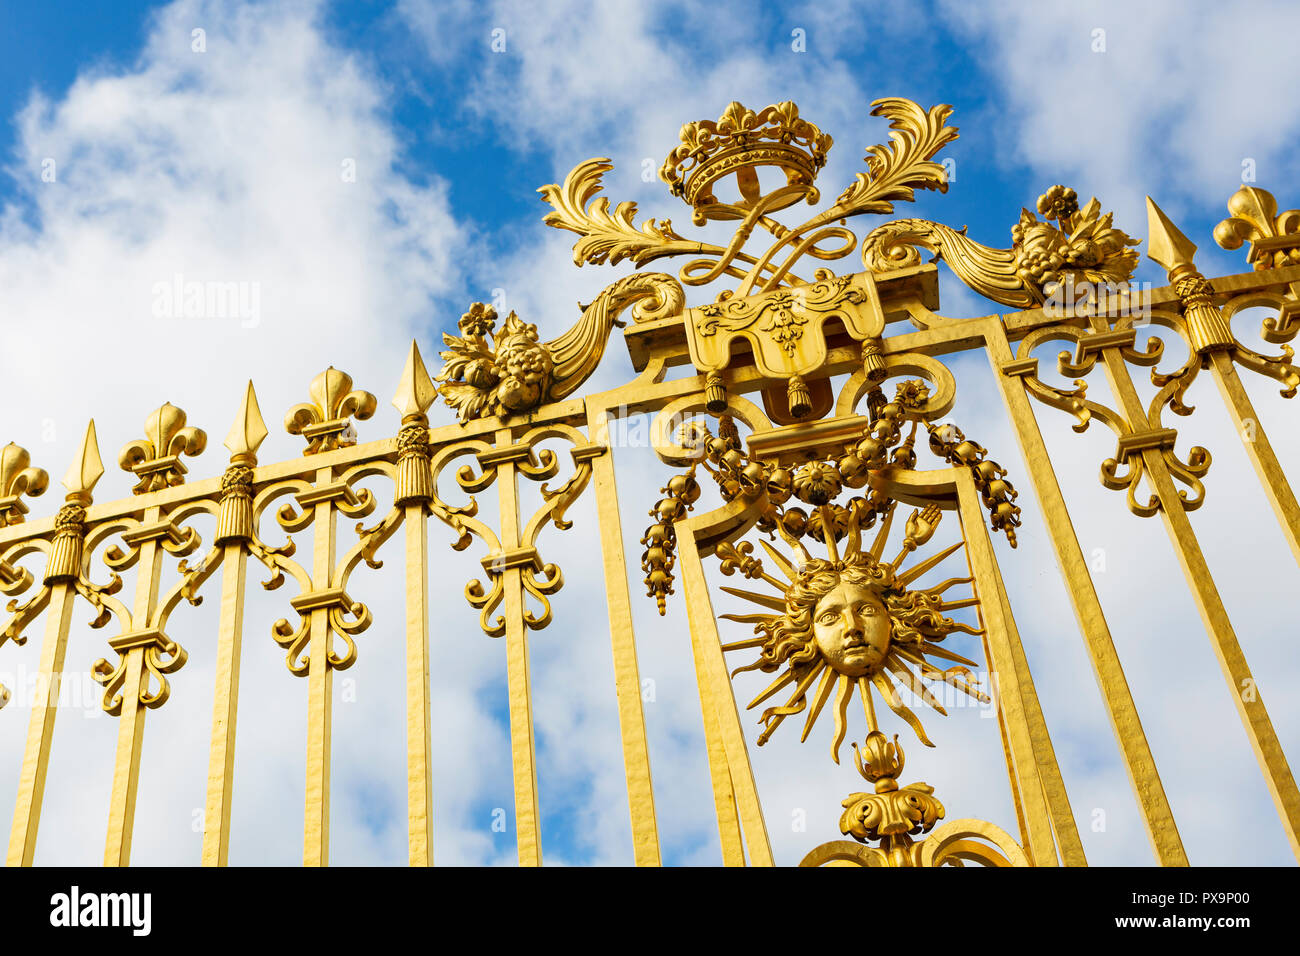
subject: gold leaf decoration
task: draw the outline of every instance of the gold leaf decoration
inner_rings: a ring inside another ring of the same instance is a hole
[[[594,158],[578,165],[566,177],[562,186],[546,185],[538,190],[543,200],[554,209],[542,221],[553,227],[574,232],[581,237],[574,247],[574,264],[615,264],[629,258],[637,267],[661,257],[702,251],[701,243],[685,240],[672,229],[671,221],[646,220],[639,229],[634,224],[637,208],[635,202],[625,201],[610,210],[608,197],[595,198],[602,188],[602,176],[614,167],[608,158]]]

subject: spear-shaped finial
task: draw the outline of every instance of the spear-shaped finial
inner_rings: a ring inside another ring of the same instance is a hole
[[[238,414],[224,443],[231,453],[230,464],[222,478],[220,506],[215,544],[238,546],[255,537],[252,509],[253,477],[257,450],[268,434],[257,400],[253,384],[249,380]]]
[[[232,464],[255,465],[257,450],[268,434],[268,430],[262,417],[252,381],[250,379],[238,413],[230,431],[224,442],[226,448],[230,450]]]
[[[398,388],[392,400],[392,404],[402,416],[403,423],[424,420],[425,414],[437,397],[437,389],[428,373],[415,340],[412,340],[410,350]]]
[[[1193,258],[1197,248],[1169,219],[1149,195],[1147,201],[1149,237],[1148,242],[1148,257],[1165,268],[1171,281],[1195,270]]]
[[[103,474],[104,469],[98,448],[95,421],[91,418],[78,454],[62,482],[68,491],[67,500],[85,505],[90,503],[93,488]]]
[[[1152,199],[1147,196],[1149,234],[1148,257],[1166,269],[1169,282],[1181,301],[1188,339],[1196,352],[1201,353],[1234,347],[1234,339],[1227,322],[1214,302],[1212,285],[1196,268],[1193,259],[1197,247],[1175,226]]]
[[[396,485],[396,501],[400,504],[414,504],[428,501],[434,497],[434,485],[430,465],[429,433],[426,412],[436,398],[438,392],[427,371],[415,341],[413,339],[402,377],[391,404],[402,414],[402,425],[398,437],[398,465]]]

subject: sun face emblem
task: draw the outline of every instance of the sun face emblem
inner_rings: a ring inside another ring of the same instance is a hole
[[[723,645],[724,652],[759,647],[760,658],[732,674],[755,669],[780,675],[748,705],[751,709],[793,684],[794,690],[784,705],[766,708],[759,719],[766,726],[757,741],[761,746],[787,717],[806,710],[810,691],[813,697],[801,738],[805,741],[828,701],[835,696],[835,731],[831,750],[837,763],[847,727],[847,708],[857,690],[871,731],[877,730],[873,693],[878,692],[889,708],[911,726],[922,743],[933,747],[916,715],[898,695],[900,684],[941,714],[947,713],[924,681],[944,682],[977,700],[988,702],[970,668],[976,663],[939,645],[951,633],[981,634],[980,630],[945,616],[944,611],[975,605],[978,599],[945,600],[941,594],[953,585],[970,583],[971,578],[952,578],[926,589],[909,590],[908,586],[962,546],[961,541],[904,570],[901,565],[909,554],[930,540],[942,514],[934,505],[909,516],[901,554],[892,562],[881,561],[894,512],[890,511],[870,549],[862,550],[856,513],[850,517],[841,558],[834,536],[827,536],[829,558],[812,558],[797,539],[786,538],[799,557],[794,562],[765,541],[761,543],[786,580],[763,573],[758,576],[783,593],[768,595],[728,587],[723,589],[776,613],[723,615],[724,619],[753,624],[757,636]],[[928,657],[955,663],[945,670],[935,666]]]

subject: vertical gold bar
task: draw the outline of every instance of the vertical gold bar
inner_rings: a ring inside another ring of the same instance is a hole
[[[1300,859],[1300,794],[1268,713],[1235,634],[1189,520],[1178,499],[1171,479],[1158,452],[1143,454],[1163,505],[1161,511],[1208,631],[1219,663],[1277,809],[1293,853]],[[1160,465],[1153,464],[1153,457],[1159,459]]]
[[[713,692],[709,689],[704,662],[698,653],[695,658],[697,680],[701,688],[701,702],[706,749],[719,832],[723,866],[746,866],[744,843],[733,783],[719,722],[717,704]]]
[[[980,612],[988,638],[986,645],[991,655],[990,665],[996,675],[998,704],[1005,713],[1008,738],[1018,779],[1029,843],[1025,848],[1034,866],[1057,866],[1058,862],[1050,814],[1038,770],[1018,670],[1007,640],[1008,625],[997,583],[996,561],[983,522],[983,514],[973,480],[958,481],[960,516],[970,570],[976,581]],[[992,593],[980,586],[992,581]]]
[[[737,707],[729,679],[702,562],[690,521],[679,526],[678,555],[690,625],[690,630],[703,706],[711,706],[717,725],[715,732],[720,736],[751,862],[759,866],[773,866],[774,861]],[[715,785],[715,800],[720,804],[724,801]],[[728,850],[727,837],[724,833],[724,853]],[[720,829],[724,827],[724,819],[720,812]],[[710,728],[706,718],[706,734]]]
[[[108,833],[105,854],[105,866],[128,866],[129,862],[146,709],[139,702],[144,665],[144,648],[136,647],[127,651],[115,767],[110,804]],[[135,600],[132,613],[133,626],[139,628],[147,625],[157,601],[160,578],[162,552],[157,538],[140,543]],[[153,506],[145,510],[143,522],[148,524],[160,520],[160,507]]]
[[[139,696],[142,675],[144,649],[136,647],[128,651],[125,680],[122,687],[123,701],[120,717],[116,760],[110,806],[109,825],[104,866],[129,866],[144,723],[146,709],[140,705]]]
[[[203,866],[226,866],[228,858],[241,651],[247,553],[243,541],[230,541],[224,545],[222,588],[208,778],[204,823],[202,862]]]
[[[398,460],[395,481],[395,505],[401,508],[405,527],[405,622],[407,749],[408,765],[408,861],[411,866],[433,866],[431,758],[431,701],[428,620],[428,559],[426,518],[435,489],[429,459],[427,410],[438,393],[429,377],[416,343],[412,341],[403,375],[391,404],[402,413],[402,427],[398,437]]]
[[[1300,564],[1300,507],[1268,438],[1239,377],[1230,353],[1224,349],[1211,352],[1211,370],[1256,472],[1266,492],[1295,558]]]
[[[1000,571],[995,563],[996,584],[1006,626],[1006,635],[1020,686],[1031,740],[1034,748],[1034,758],[1052,820],[1057,843],[1063,864],[1067,866],[1087,866],[1086,859],[1063,780],[1033,681]]]
[[[718,716],[719,708],[716,701],[703,652],[703,641],[697,637],[696,618],[691,611],[688,598],[688,622],[690,627],[693,659],[701,704],[705,742],[724,866],[746,866],[743,838],[731,772]]]
[[[310,611],[308,731],[304,831],[304,866],[327,866],[329,853],[329,826],[332,716],[332,668],[329,663],[332,634],[328,618],[329,608],[317,607]],[[317,587],[328,584],[333,570],[337,513],[331,500],[316,503],[312,582]],[[326,467],[316,470],[316,482],[319,486],[332,480],[332,469]]]
[[[1300,859],[1300,794],[1282,748],[1229,619],[1160,448],[1152,448],[1141,451],[1147,475],[1160,502],[1160,512],[1210,638],[1233,699],[1295,855]],[[1146,423],[1145,411],[1131,379],[1124,359],[1114,347],[1101,350],[1110,387],[1130,422]],[[1107,331],[1106,319],[1095,316],[1092,320],[1095,331]]]
[[[542,862],[540,835],[540,816],[537,791],[534,734],[531,709],[531,695],[526,626],[523,619],[524,611],[520,568],[516,567],[505,571],[504,612],[506,616],[507,668],[518,857],[521,866],[540,866]]]
[[[634,861],[637,866],[659,866],[661,860],[637,656],[612,449],[592,460],[598,520],[600,531],[621,737],[632,831]],[[609,448],[608,412],[588,407],[589,433],[593,442]]]
[[[995,686],[992,691],[1002,747],[1009,781],[1009,791],[1011,795],[1017,820],[1017,829],[1022,847],[1029,844],[1028,828],[1026,822],[1023,802],[1016,772],[1013,752],[1010,746],[1007,727],[1007,717],[1001,705],[1000,694]],[[986,633],[983,637],[982,643],[986,661],[993,660]]]
[[[410,501],[405,505],[406,575],[406,672],[408,783],[408,851],[410,866],[433,866],[432,800],[431,791],[431,703],[428,629],[426,504],[422,501]]]
[[[521,567],[506,568],[503,573],[506,654],[518,857],[521,866],[540,866],[542,862],[533,721],[532,717],[527,638]],[[515,462],[507,460],[498,465],[497,479],[499,494],[502,547],[508,552],[520,546],[519,509]],[[508,427],[497,431],[497,446],[504,449],[512,444],[512,432]]]
[[[989,322],[985,336],[990,361],[1017,438],[1084,640],[1105,707],[1158,862],[1163,866],[1187,866],[1188,859],[1097,594],[1036,419],[1021,380],[1003,373],[1002,366],[1013,359],[1002,323]]]
[[[75,592],[73,581],[63,580],[52,584],[40,661],[39,678],[33,703],[6,863],[10,866],[30,866],[33,862],[60,688]]]

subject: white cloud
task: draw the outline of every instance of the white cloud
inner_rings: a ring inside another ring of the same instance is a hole
[[[1098,196],[1118,210],[1117,222],[1137,233],[1145,222],[1142,192],[1160,190],[1157,199],[1173,214],[1190,198],[1199,214],[1214,215],[1241,181],[1244,160],[1254,159],[1260,185],[1282,187],[1297,168],[1290,151],[1300,120],[1285,104],[1293,40],[1300,25],[1300,10],[1290,3],[1256,3],[1248,11],[1222,4],[1158,2],[1137,4],[1111,1],[1085,5],[1012,2],[986,7],[944,1],[942,11],[972,45],[972,52],[1001,88],[995,111],[1009,122],[1015,158]]]

